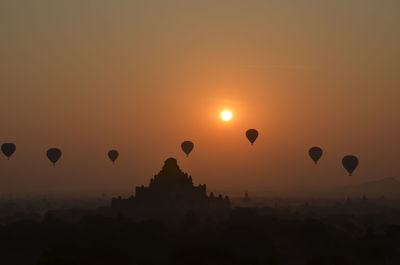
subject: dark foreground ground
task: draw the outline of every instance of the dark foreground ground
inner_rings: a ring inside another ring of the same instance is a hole
[[[9,265],[18,264],[28,265],[32,264],[49,265],[106,265],[161,265],[165,264],[178,265],[214,265],[296,264],[369,265],[400,264],[400,210],[374,205],[358,203],[355,205],[338,205],[330,207],[315,207],[305,205],[295,210],[276,207],[234,208],[227,219],[216,221],[209,217],[201,218],[190,212],[183,219],[173,224],[167,224],[157,220],[133,221],[123,216],[108,217],[94,213],[85,213],[75,221],[67,221],[51,213],[38,220],[21,220],[0,226],[0,246],[1,264]]]

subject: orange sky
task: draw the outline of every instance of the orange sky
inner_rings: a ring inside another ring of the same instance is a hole
[[[148,184],[149,178],[159,171],[164,160],[171,156],[176,157],[183,170],[193,175],[195,183],[207,183],[210,190],[237,193],[247,190],[265,194],[269,191],[340,186],[385,177],[398,177],[400,90],[399,60],[400,52],[400,2],[394,0],[376,1],[369,0],[339,1],[237,1],[105,1],[10,1],[0,3],[0,78],[1,104],[0,142],[11,141],[17,143],[17,151],[12,160],[0,159],[0,192],[84,192],[129,192],[137,185]],[[354,153],[360,157],[360,166],[353,177],[348,177],[340,165],[341,156]],[[47,148],[60,147],[65,152],[57,167],[51,167],[44,155]],[[307,156],[307,149],[315,144],[323,147],[326,153],[316,168]],[[246,140],[243,134],[247,128],[257,128],[261,135],[253,148]],[[188,160],[179,148],[182,140],[192,140],[196,146]],[[232,110],[236,117],[229,123],[220,122],[219,112],[226,107]],[[115,166],[106,159],[107,150],[117,148],[121,155]]]

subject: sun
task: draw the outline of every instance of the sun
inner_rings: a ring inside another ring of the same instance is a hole
[[[224,121],[230,121],[233,117],[233,115],[231,111],[229,110],[223,110],[220,115],[221,119]]]

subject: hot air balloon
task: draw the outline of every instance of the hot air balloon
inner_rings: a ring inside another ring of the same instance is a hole
[[[49,160],[54,164],[52,165],[55,165],[57,161],[61,158],[62,153],[60,149],[56,148],[52,148],[47,151],[47,156]]]
[[[352,174],[357,167],[359,163],[359,161],[357,157],[353,155],[346,155],[342,160],[342,164],[345,169],[346,169],[349,174],[349,176],[352,176]]]
[[[10,158],[16,150],[16,145],[12,143],[4,143],[3,145],[2,143],[1,149],[4,155],[9,159],[10,159]]]
[[[194,147],[194,146],[193,142],[189,141],[184,141],[181,145],[181,147],[184,152],[188,157],[189,155],[192,151]]]
[[[251,145],[253,145],[253,144],[256,140],[257,139],[259,134],[257,130],[253,129],[250,129],[246,131],[246,136],[249,141],[250,141]]]
[[[321,157],[322,157],[323,151],[320,147],[312,147],[311,149],[310,147],[308,154],[309,152],[309,155],[315,163],[316,165]]]
[[[114,163],[118,157],[119,156],[119,152],[116,150],[111,150],[108,152],[108,156],[110,160]]]

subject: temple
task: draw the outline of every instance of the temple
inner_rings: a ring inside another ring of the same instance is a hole
[[[201,216],[217,216],[222,214],[230,209],[230,201],[227,196],[223,197],[222,195],[216,196],[211,192],[208,196],[207,194],[206,185],[202,185],[194,186],[192,177],[181,171],[177,163],[177,159],[169,158],[165,162],[161,171],[151,179],[148,187],[142,186],[136,188],[136,194],[126,199],[120,197],[112,199],[112,208],[117,211],[132,217],[143,218],[168,217],[173,217],[180,216],[189,212],[193,212]]]

